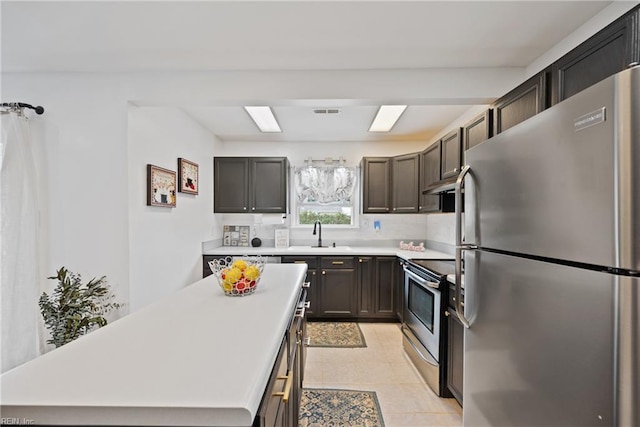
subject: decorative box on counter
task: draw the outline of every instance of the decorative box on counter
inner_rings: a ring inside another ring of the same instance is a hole
[[[246,247],[250,246],[250,226],[228,225],[223,225],[223,246],[235,246]]]

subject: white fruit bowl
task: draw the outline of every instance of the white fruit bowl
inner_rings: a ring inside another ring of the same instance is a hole
[[[244,296],[253,294],[257,288],[259,282],[264,268],[265,258],[261,256],[255,256],[233,257],[229,257],[213,260],[209,262],[209,266],[225,295],[232,296]]]

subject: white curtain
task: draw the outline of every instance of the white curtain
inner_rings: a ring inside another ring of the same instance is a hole
[[[341,203],[350,203],[353,197],[356,184],[357,172],[357,167],[331,166],[308,166],[294,168],[296,198],[298,203],[316,203],[320,204]]]
[[[1,316],[1,370],[4,372],[37,356],[39,351],[37,327],[39,316],[38,300],[40,289],[38,246],[39,220],[38,215],[37,173],[32,150],[28,121],[20,109],[1,111],[1,182],[0,214],[1,230],[0,238],[1,254],[0,262],[1,276],[0,298],[2,311]]]

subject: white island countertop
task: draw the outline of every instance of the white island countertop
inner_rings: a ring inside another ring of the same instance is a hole
[[[214,276],[200,280],[177,293],[3,374],[0,378],[2,417],[23,420],[23,424],[71,425],[166,426],[252,426],[291,316],[295,308],[307,266],[303,264],[265,265],[262,278],[255,293],[244,297],[225,297]]]

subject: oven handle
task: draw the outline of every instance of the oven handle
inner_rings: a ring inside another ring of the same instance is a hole
[[[424,356],[420,350],[409,335],[405,330],[407,329],[403,323],[401,326],[401,331],[404,336],[407,340],[407,341],[414,349],[420,358],[425,362],[437,367],[438,363],[434,359],[430,359]]]
[[[406,274],[412,277],[415,281],[421,285],[425,286],[425,285],[431,288],[438,290],[440,289],[440,284],[437,282],[428,281],[412,272],[412,271],[408,270],[406,266],[403,268]]]
[[[465,176],[471,171],[470,165],[465,165],[457,178],[455,188],[455,228],[456,236],[455,259],[455,292],[456,310],[458,318],[465,328],[470,328],[470,322],[465,316],[462,304],[461,291],[462,287],[461,283],[462,273],[462,255],[463,251],[468,250],[477,249],[477,245],[467,243],[463,242],[462,233],[462,188]],[[468,211],[466,215],[471,215]]]

